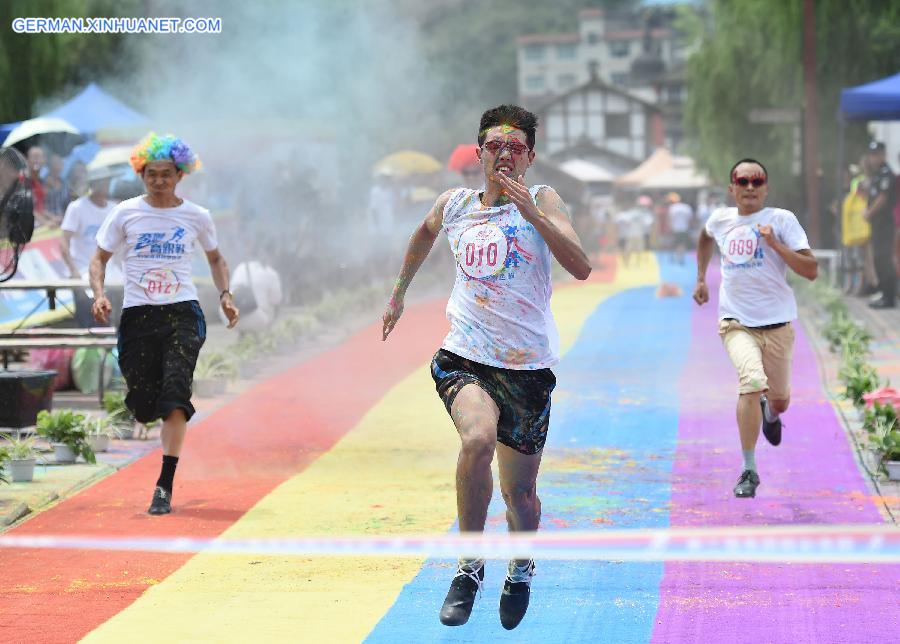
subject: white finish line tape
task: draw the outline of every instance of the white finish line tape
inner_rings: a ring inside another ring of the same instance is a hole
[[[334,536],[258,539],[243,539],[172,537],[133,537],[54,535],[0,535],[0,548],[97,550],[265,556],[394,556],[452,558],[465,555],[492,558],[529,558],[572,560],[656,561],[717,561],[823,563],[900,563],[900,529],[894,525],[812,526],[731,528],[654,529],[584,532],[553,531],[515,534],[470,534],[383,536]]]

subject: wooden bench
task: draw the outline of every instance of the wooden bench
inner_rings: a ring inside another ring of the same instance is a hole
[[[110,327],[98,327],[89,329],[41,328],[19,329],[13,332],[0,332],[0,349],[3,355],[3,369],[9,370],[9,353],[34,349],[85,348],[98,348],[103,350],[103,357],[99,371],[98,394],[101,404],[104,393],[104,365],[111,350],[117,346],[116,328]]]

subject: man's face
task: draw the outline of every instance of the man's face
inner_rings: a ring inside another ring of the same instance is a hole
[[[742,163],[735,168],[732,175],[729,190],[740,210],[744,212],[755,212],[763,208],[768,192],[768,184],[766,174],[762,167],[754,163]]]
[[[111,181],[108,177],[104,179],[95,180],[89,182],[90,192],[96,196],[103,198],[107,198],[109,194],[109,190]]]
[[[869,151],[867,155],[868,159],[868,164],[872,171],[876,171],[885,163],[886,157],[884,150],[875,150],[873,151]]]
[[[44,165],[45,159],[43,150],[39,147],[36,146],[29,149],[27,153],[27,160],[29,169],[32,175],[37,175]]]
[[[527,147],[527,138],[525,132],[506,125],[499,125],[487,130],[483,144],[477,151],[478,158],[481,160],[485,175],[489,180],[496,171],[516,180],[520,175],[524,175],[536,155]]]
[[[173,161],[154,161],[146,164],[142,174],[143,181],[148,193],[157,196],[165,196],[174,195],[175,187],[181,179],[183,174],[175,165]]]

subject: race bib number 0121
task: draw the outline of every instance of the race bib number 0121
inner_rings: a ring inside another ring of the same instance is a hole
[[[164,302],[173,299],[178,292],[181,285],[177,277],[173,271],[169,269],[155,269],[145,272],[141,277],[140,284],[148,298],[152,300]]]
[[[468,276],[475,278],[484,278],[495,274],[502,270],[505,264],[509,250],[508,242],[502,230],[495,224],[488,223],[474,226],[469,228],[462,233],[457,249],[456,258],[459,265]]]
[[[753,259],[757,251],[759,243],[759,238],[756,232],[749,226],[739,226],[728,233],[725,241],[723,250],[726,258],[731,264],[744,264]]]

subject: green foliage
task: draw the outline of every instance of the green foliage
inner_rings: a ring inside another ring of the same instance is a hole
[[[6,463],[10,460],[10,455],[9,450],[5,447],[0,447],[0,483],[9,483],[9,480],[6,474],[5,467]]]
[[[890,419],[883,417],[878,417],[875,422],[874,428],[870,437],[871,443],[873,447],[876,451],[880,452],[884,461],[900,461],[900,430],[896,418]]]
[[[873,406],[865,410],[863,421],[863,427],[870,433],[874,433],[879,425],[881,423],[896,424],[898,419],[897,411],[892,404],[882,404],[878,402],[874,402]]]
[[[839,372],[839,378],[845,385],[844,397],[861,407],[864,403],[863,396],[878,388],[882,384],[875,368],[867,364],[858,356],[849,356],[842,365]]]
[[[231,380],[236,378],[238,374],[238,369],[232,356],[221,352],[208,352],[200,355],[197,362],[194,372],[194,378],[224,379]]]
[[[789,190],[793,140],[791,125],[762,125],[749,123],[749,110],[756,108],[802,108],[804,103],[802,63],[803,3],[778,0],[760,0],[753,2],[733,2],[729,0],[709,0],[709,19],[687,66],[688,95],[685,116],[685,131],[693,141],[693,153],[699,164],[721,183],[727,182],[726,171],[736,159],[747,156],[763,159],[773,178],[773,191]],[[900,3],[877,0],[817,0],[815,4],[817,105],[820,164],[826,178],[835,177],[836,138],[835,115],[838,110],[840,89],[896,73],[900,52]],[[854,159],[866,137],[863,123],[849,131],[847,159]]]
[[[88,436],[106,436],[113,438],[120,436],[120,432],[114,419],[109,416],[96,416],[85,418],[84,423],[85,431]]]
[[[117,425],[129,425],[134,422],[133,416],[125,403],[125,393],[117,391],[108,391],[104,393],[103,402],[103,408],[107,413],[110,420]]]
[[[40,99],[74,93],[91,81],[118,73],[126,73],[132,67],[124,46],[125,39],[139,37],[125,34],[18,34],[13,32],[11,26],[14,17],[57,17],[118,16],[141,15],[143,11],[143,0],[4,0],[0,5],[0,23],[3,27],[3,35],[0,39],[0,86],[6,89],[0,93],[0,123],[32,118],[35,105]]]
[[[88,463],[96,463],[96,458],[93,451],[87,441],[87,432],[84,415],[75,413],[70,410],[60,410],[52,412],[43,410],[38,413],[36,428],[37,433],[52,443],[64,443],[78,456],[83,456]]]
[[[1,434],[0,438],[4,439],[8,443],[2,447],[7,450],[10,460],[23,460],[35,458],[38,452],[35,446],[36,439],[32,436],[27,438],[15,438],[8,434]]]

